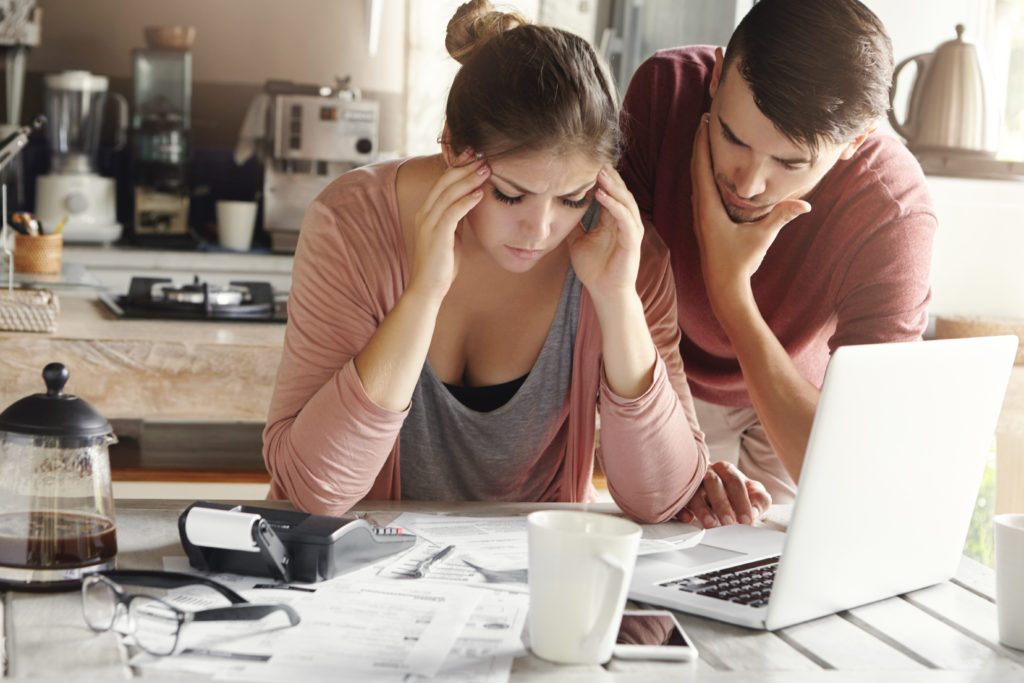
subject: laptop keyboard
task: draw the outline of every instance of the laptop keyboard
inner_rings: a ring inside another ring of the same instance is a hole
[[[767,603],[780,556],[776,556],[748,563],[667,582],[659,584],[664,587],[674,587],[680,590],[736,603],[759,607]]]

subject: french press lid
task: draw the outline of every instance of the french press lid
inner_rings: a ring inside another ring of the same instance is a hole
[[[54,362],[47,365],[41,372],[48,391],[22,398],[12,404],[0,414],[0,431],[39,436],[78,437],[91,437],[107,435],[113,431],[111,425],[84,400],[62,392],[69,377],[69,370],[61,363]]]

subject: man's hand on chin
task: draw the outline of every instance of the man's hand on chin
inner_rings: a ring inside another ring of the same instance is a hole
[[[756,272],[769,248],[781,229],[791,220],[811,209],[806,200],[788,199],[779,202],[764,216],[756,221],[739,223],[732,220],[724,208],[715,179],[710,150],[709,131],[709,115],[705,114],[696,132],[691,162],[692,196],[695,233],[701,253],[701,265],[707,291],[713,307],[731,297],[742,297],[744,290],[749,290],[750,277]]]

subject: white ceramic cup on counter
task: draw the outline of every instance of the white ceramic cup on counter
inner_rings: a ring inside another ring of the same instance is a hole
[[[994,517],[995,562],[996,576],[996,598],[1000,641],[1005,645],[1014,648],[1024,650],[1024,514],[1001,514]]]
[[[218,241],[222,246],[239,251],[248,251],[251,247],[257,211],[257,203],[252,201],[217,200],[216,205],[217,227]]]
[[[608,515],[578,511],[550,510],[531,513],[528,517],[530,648],[537,656],[552,662],[568,664],[602,664],[610,659],[633,571],[642,530],[639,525],[624,519]]]

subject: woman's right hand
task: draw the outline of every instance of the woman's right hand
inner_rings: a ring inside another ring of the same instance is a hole
[[[466,149],[440,177],[431,189],[415,217],[415,244],[409,289],[440,300],[446,295],[458,272],[460,237],[457,230],[460,222],[480,200],[483,194],[482,184],[490,174],[490,168],[483,159],[475,159],[471,151]]]
[[[388,410],[403,411],[409,405],[429,350],[440,306],[457,273],[459,257],[458,224],[480,200],[483,193],[481,185],[490,173],[489,167],[470,153],[464,153],[443,172],[431,188],[414,218],[414,248],[409,286],[378,326],[372,337],[354,359],[355,368],[366,394],[374,403]]]

